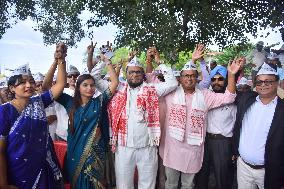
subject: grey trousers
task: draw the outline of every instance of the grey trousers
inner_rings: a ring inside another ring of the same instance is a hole
[[[193,189],[194,186],[193,181],[195,174],[185,173],[183,173],[177,170],[167,167],[165,167],[166,178],[165,189],[178,189],[179,179],[180,175],[181,177],[181,189]]]

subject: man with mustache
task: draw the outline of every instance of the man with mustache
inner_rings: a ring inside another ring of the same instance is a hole
[[[216,182],[216,188],[221,189],[225,189],[230,188],[233,175],[232,164],[232,143],[233,129],[236,118],[237,106],[233,103],[212,109],[208,113],[207,128],[206,139],[205,137],[204,155],[202,167],[198,174],[197,181],[197,189],[207,189],[208,185],[210,172],[210,168],[213,164],[214,173]],[[212,90],[216,93],[225,93],[228,81],[227,76],[227,70],[225,67],[217,65],[210,73]]]
[[[283,122],[284,112],[284,101],[277,96],[277,91],[279,79],[277,72],[277,66],[272,64],[263,63],[256,75],[256,79],[255,83],[256,87],[256,91],[244,94],[238,103],[236,121],[234,128],[234,154],[238,156],[237,167],[237,172],[238,188],[241,189],[259,188],[260,189],[279,189],[284,187],[284,163],[283,159],[284,155],[284,126]]]
[[[235,74],[239,71],[240,67],[239,61],[235,61],[228,66],[228,85],[225,93],[219,93],[217,94],[207,89],[200,89],[199,85],[197,85],[198,77],[197,67],[195,63],[198,59],[202,58],[204,54],[205,46],[201,44],[198,44],[192,56],[192,60],[185,64],[180,74],[180,86],[174,91],[165,97],[167,106],[167,110],[165,122],[165,134],[161,141],[160,148],[160,154],[165,167],[166,179],[165,189],[174,189],[178,188],[179,181],[179,177],[181,177],[181,188],[193,189],[193,179],[195,175],[200,169],[202,165],[203,157],[205,132],[207,125],[206,120],[208,112],[211,109],[233,103],[235,99]]]

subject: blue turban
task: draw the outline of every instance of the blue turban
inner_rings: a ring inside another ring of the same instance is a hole
[[[223,66],[218,65],[218,66],[215,67],[210,73],[210,78],[212,78],[216,75],[219,74],[223,77],[226,78],[227,76],[227,69]]]

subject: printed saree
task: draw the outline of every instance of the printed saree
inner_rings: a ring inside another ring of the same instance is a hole
[[[74,111],[74,134],[68,131],[67,144],[67,156],[65,166],[69,180],[73,189],[95,189],[104,188],[107,184],[105,173],[109,139],[109,134],[107,122],[101,120],[107,120],[106,113],[106,104],[111,95],[108,89],[106,92],[99,96],[90,100],[85,106],[81,106]],[[72,97],[66,94],[62,94],[58,100],[66,109],[69,114],[73,106],[73,101]]]
[[[11,103],[6,103],[0,106],[0,138],[6,140],[7,146],[6,154],[7,162],[7,168],[8,184],[17,186],[20,189],[63,189],[63,184],[62,175],[60,171],[58,161],[55,154],[52,141],[49,135],[48,130],[47,121],[44,109],[54,101],[53,100],[50,90],[39,95],[31,97],[29,104],[20,114]]]

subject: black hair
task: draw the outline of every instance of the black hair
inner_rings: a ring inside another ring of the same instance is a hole
[[[21,82],[23,78],[21,74],[20,75],[16,75],[12,76],[8,79],[8,84],[7,82],[8,88],[8,90],[9,96],[10,94],[13,99],[15,98],[15,93],[10,90],[10,86],[17,86],[20,82],[21,84]]]
[[[91,79],[95,82],[94,78],[89,74],[83,74],[78,77],[76,82],[74,95],[73,100],[73,107],[72,107],[70,112],[69,113],[69,124],[68,124],[70,132],[71,132],[73,135],[75,131],[74,124],[74,114],[76,110],[79,106],[80,107],[82,100],[81,101],[80,87],[81,83],[86,80]]]

